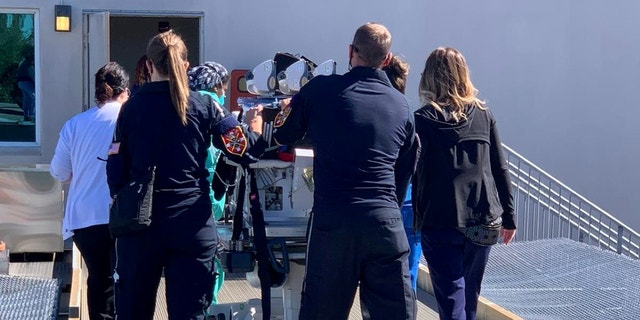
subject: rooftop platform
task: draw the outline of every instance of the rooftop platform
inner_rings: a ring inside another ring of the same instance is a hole
[[[518,315],[527,320],[582,319],[630,319],[640,319],[640,261],[589,245],[568,239],[553,239],[522,242],[515,242],[508,245],[497,245],[492,248],[481,291],[482,296]]]
[[[593,246],[567,239],[554,239],[512,243],[507,246],[497,245],[493,247],[485,274],[479,311],[479,319],[542,319],[546,320],[563,319],[640,319],[640,261],[616,254]],[[2,302],[0,306],[0,319],[20,319],[30,309],[39,309],[46,313],[57,312],[57,319],[87,319],[85,291],[86,272],[78,261],[72,261],[70,249],[63,254],[52,255],[49,259],[30,260],[30,254],[23,261],[10,264],[10,275],[27,277],[17,282],[0,287],[3,298],[7,292],[22,295],[11,290],[19,287],[29,291],[39,287],[40,298],[28,300],[19,299],[18,303],[11,306]],[[248,301],[259,306],[260,290],[251,286],[242,274],[228,274],[219,298],[220,303],[243,303]],[[418,320],[438,319],[435,299],[428,292],[428,272],[426,266],[421,266],[420,280],[422,288],[418,293]],[[162,281],[158,294],[155,320],[167,320],[164,281]],[[362,319],[357,295],[348,320]],[[53,290],[61,292],[59,298],[54,298],[48,293]],[[28,281],[37,281],[37,286],[21,286]],[[33,308],[32,304],[41,300],[43,308]],[[15,310],[8,311],[10,307],[21,307]],[[44,316],[37,319],[56,319]],[[271,319],[283,319],[276,316]],[[56,306],[58,299],[61,305]]]

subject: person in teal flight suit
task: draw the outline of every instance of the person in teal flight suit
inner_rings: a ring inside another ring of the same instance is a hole
[[[224,108],[226,93],[230,77],[228,71],[223,65],[212,61],[208,61],[192,68],[188,72],[190,90],[196,91],[203,95],[210,96],[213,101],[217,103],[217,107]],[[225,201],[226,201],[226,192],[219,192],[222,194],[216,194],[212,188],[210,194],[212,205],[212,212],[217,222],[223,217]],[[209,172],[208,180],[211,184],[216,175],[215,171],[222,152],[218,149],[211,145],[208,150],[208,156],[205,165]],[[217,304],[217,296],[222,287],[224,280],[224,272],[220,260],[216,258],[216,271],[217,275],[213,293],[213,297],[212,304]],[[218,243],[220,248],[221,242]]]

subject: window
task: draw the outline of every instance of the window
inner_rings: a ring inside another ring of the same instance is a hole
[[[37,77],[37,66],[38,66],[35,43],[35,35],[36,12],[1,10],[0,15],[0,142],[36,142],[36,126],[37,112],[39,103],[36,88],[38,84]]]

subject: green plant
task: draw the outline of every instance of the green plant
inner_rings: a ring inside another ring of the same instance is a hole
[[[0,13],[0,102],[17,103],[21,103],[21,94],[16,84],[15,74],[19,63],[26,54],[33,54],[34,50],[33,29],[33,15],[27,14]]]

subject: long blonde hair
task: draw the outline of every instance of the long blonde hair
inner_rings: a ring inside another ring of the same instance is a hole
[[[451,116],[457,122],[465,121],[467,118],[466,110],[467,106],[472,105],[485,110],[484,102],[477,98],[478,91],[473,85],[471,81],[468,67],[465,59],[461,53],[454,48],[448,47],[439,47],[432,52],[426,61],[424,70],[421,77],[419,87],[419,95],[423,105],[430,105],[440,112],[446,107],[451,109]]]
[[[189,90],[187,72],[185,65],[188,53],[187,49],[181,37],[170,29],[169,31],[161,33],[153,37],[150,41],[147,48],[147,56],[157,71],[161,74],[169,76],[170,92],[173,103],[177,113],[180,118],[183,125],[187,124],[186,114],[188,106],[188,102]]]

